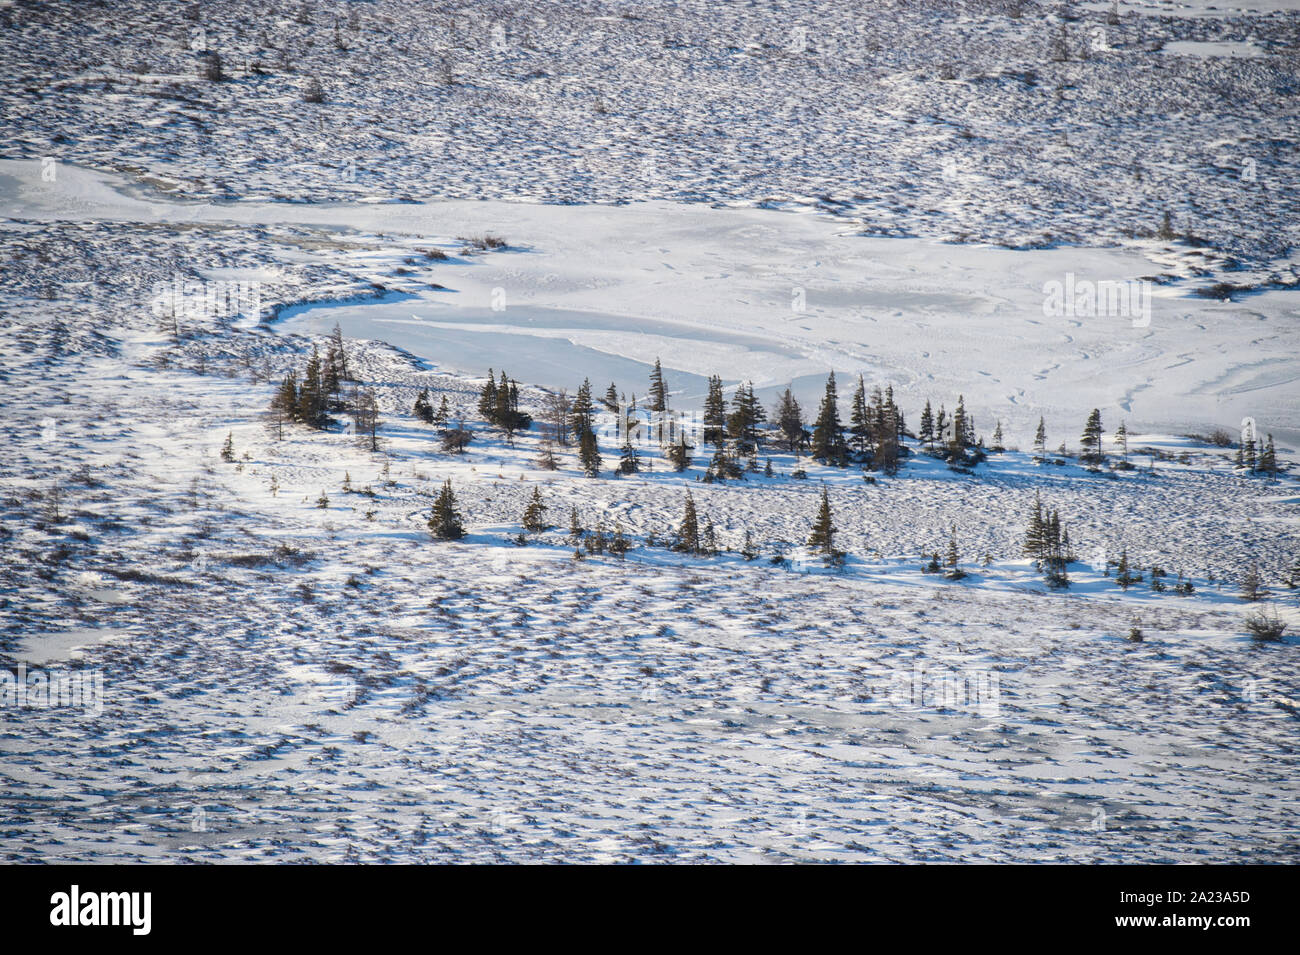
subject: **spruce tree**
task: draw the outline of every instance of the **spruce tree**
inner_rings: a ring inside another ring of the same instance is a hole
[[[621,450],[620,462],[616,469],[618,474],[631,474],[639,472],[639,455],[637,451],[631,443],[630,435],[628,436]]]
[[[798,454],[804,433],[804,420],[801,407],[793,395],[791,389],[787,387],[775,410],[775,418],[785,449]]]
[[[1120,448],[1123,462],[1127,465],[1128,459],[1128,434],[1125,422],[1122,421],[1115,433],[1115,439]]]
[[[611,382],[602,401],[609,412],[614,413],[619,411],[620,404],[618,392],[615,383]]]
[[[481,389],[477,409],[483,422],[493,423],[498,403],[497,386],[494,371],[490,367],[486,382]]]
[[[351,376],[348,368],[346,352],[340,326],[337,321],[331,335],[331,349],[336,362],[335,376],[338,381],[350,380]]]
[[[599,519],[596,526],[587,539],[587,550],[594,555],[600,555],[604,553],[608,545],[608,539],[606,535],[603,519]]]
[[[726,404],[722,390],[722,382],[720,376],[710,376],[703,414],[703,430],[702,437],[704,442],[720,447],[725,439],[726,419]]]
[[[512,417],[511,386],[504,369],[500,375],[499,382],[495,390],[493,411],[488,420],[499,427],[509,431]]]
[[[322,393],[330,399],[331,407],[337,410],[339,403],[337,399],[341,390],[340,361],[334,341],[331,339],[328,345],[322,372]]]
[[[592,431],[594,426],[593,421],[594,412],[589,379],[584,379],[583,385],[579,387],[570,410],[571,429],[574,435],[579,441],[581,454],[581,440],[584,433]],[[596,444],[593,439],[592,446]]]
[[[1101,448],[1102,426],[1099,409],[1093,409],[1090,413],[1081,437],[1082,453],[1082,460],[1098,462],[1102,460]]]
[[[549,525],[545,523],[544,515],[547,509],[541,498],[540,489],[535,487],[530,501],[526,508],[523,516],[522,525],[526,531],[533,533],[540,533],[548,529]]]
[[[948,442],[948,453],[951,458],[962,458],[968,443],[970,427],[964,405],[964,396],[960,395],[952,420],[952,434]]]
[[[833,371],[828,376],[825,393],[822,400],[812,438],[811,454],[815,459],[824,463],[843,467],[846,462],[846,450],[843,437],[843,431],[839,416],[835,377]]]
[[[298,392],[298,408],[297,417],[303,424],[316,429],[323,429],[329,421],[326,411],[326,397],[323,392],[321,359],[317,348],[313,346],[312,357],[308,360],[301,387]]]
[[[665,381],[659,358],[656,357],[654,367],[650,375],[651,386],[649,397],[649,410],[656,413],[664,413],[667,409],[667,399],[668,395]]]
[[[1030,517],[1024,540],[1023,551],[1025,555],[1037,561],[1042,559],[1045,539],[1045,524],[1040,494],[1036,492],[1034,507]]]
[[[1248,602],[1255,602],[1269,595],[1263,584],[1256,564],[1252,564],[1242,578],[1240,588],[1241,599]]]
[[[956,538],[955,523],[950,526],[950,536],[945,557],[945,565],[950,568],[956,568],[959,561],[959,555]]]
[[[934,417],[929,399],[927,399],[920,420],[918,439],[925,448],[932,447],[935,435]]]
[[[430,402],[428,389],[426,386],[419,394],[414,403],[413,410],[416,417],[427,424],[432,424],[434,420],[435,414]]]
[[[703,554],[710,556],[716,556],[719,552],[714,526],[711,519],[706,519],[706,523],[700,536],[700,549]]]
[[[450,410],[446,395],[441,396],[441,401],[438,409],[434,414],[431,423],[440,426],[445,425],[449,419],[450,415]]]
[[[270,410],[274,422],[278,431],[278,437],[283,438],[283,422],[297,420],[299,407],[297,383],[294,374],[290,373],[285,376],[272,399]]]
[[[379,416],[379,409],[377,399],[373,389],[368,388],[359,394],[353,403],[352,412],[356,434],[372,452],[377,452],[379,448],[377,433],[384,426]]]
[[[864,380],[860,374],[851,402],[850,427],[851,449],[860,461],[865,459],[871,447],[874,430],[872,421],[868,411]]]
[[[1259,459],[1259,469],[1271,479],[1276,473],[1278,469],[1277,466],[1275,448],[1273,436],[1270,432],[1267,436],[1267,440]]]
[[[676,549],[687,553],[696,554],[700,553],[700,532],[696,508],[691,494],[688,490],[686,497],[683,519],[678,532]]]
[[[626,553],[631,547],[631,543],[625,535],[621,523],[616,522],[614,533],[609,542],[609,550],[620,559],[624,558]]]
[[[1117,567],[1116,582],[1121,589],[1126,590],[1133,584],[1141,581],[1141,576],[1131,573],[1127,556],[1127,547],[1122,548],[1120,559]]]
[[[569,535],[571,542],[576,543],[582,539],[584,532],[580,522],[576,506],[571,506],[570,522],[569,529]]]
[[[1046,436],[1044,419],[1040,415],[1040,420],[1038,424],[1035,436],[1033,448],[1036,456],[1041,459],[1045,457],[1046,441]]]
[[[595,433],[592,427],[588,426],[582,429],[579,440],[579,457],[584,473],[589,477],[595,478],[599,476],[601,464],[601,457],[599,453]]]
[[[751,561],[760,556],[760,552],[753,538],[752,531],[747,529],[745,533],[744,541],[741,552],[742,557],[747,561]]]
[[[993,436],[991,450],[997,453],[1005,452],[1003,428],[999,419],[996,426]]]
[[[462,520],[456,508],[456,500],[449,478],[445,483],[434,505],[428,523],[429,529],[435,538],[446,540],[460,540],[464,535]]]
[[[809,548],[828,556],[834,554],[834,536],[836,530],[833,524],[827,488],[823,485],[821,500],[817,517],[814,523],[807,544]]]
[[[690,454],[690,447],[686,442],[686,438],[684,432],[679,435],[678,442],[669,448],[667,456],[675,471],[681,472],[688,468],[692,462]]]
[[[751,382],[738,386],[732,405],[732,411],[727,420],[727,432],[736,443],[739,453],[751,453],[757,450],[760,440],[759,425],[766,420],[766,413],[754,394]]]

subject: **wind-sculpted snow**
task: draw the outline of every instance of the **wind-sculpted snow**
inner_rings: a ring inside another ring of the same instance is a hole
[[[1115,24],[1103,4],[1050,5],[1027,2],[893,2],[858,5],[812,0],[776,4],[571,2],[500,4],[319,2],[262,7],[214,0],[189,7],[146,2],[17,4],[0,9],[0,69],[23,82],[7,86],[0,122],[9,159],[42,157],[132,172],[186,196],[219,198],[338,199],[510,198],[558,202],[623,202],[655,197],[686,201],[814,204],[872,235],[915,235],[1025,247],[1123,242],[1156,234],[1167,211],[1176,232],[1194,239],[1184,265],[1216,270],[1286,258],[1296,243],[1297,11],[1196,15],[1125,3]],[[312,80],[323,86],[323,103],[302,101]],[[216,54],[224,79],[203,79]]]
[[[1297,555],[1300,382],[1294,297],[1296,13],[1142,4],[1108,25],[1104,4],[1075,5],[1063,63],[1049,55],[1062,21],[1035,4],[565,4],[448,6],[391,2],[257,8],[213,0],[200,5],[15,3],[0,7],[0,130],[0,387],[5,427],[0,492],[0,858],[12,862],[1005,862],[1296,862]],[[923,402],[965,402],[986,445],[1000,422],[1010,445],[965,474],[908,442],[898,474],[829,467],[769,447],[743,481],[704,482],[709,446],[680,474],[648,443],[639,473],[614,478],[621,442],[599,409],[601,478],[584,477],[571,444],[544,471],[539,427],[509,437],[478,419],[487,366],[518,379],[520,408],[538,418],[558,387],[644,395],[658,357],[676,410],[696,411],[708,375],[753,382],[765,406],[789,384],[812,416],[827,371],[839,373],[843,411],[856,379],[891,386],[914,432]],[[373,390],[382,424],[371,452],[346,414],[320,432],[267,415],[276,388],[340,323],[353,387]],[[1048,314],[1049,287],[1078,279],[1154,286],[1145,315]],[[1069,589],[1050,589],[1022,546],[1035,499],[1058,512],[1070,535]],[[1069,451],[1096,406],[1111,463],[1124,420],[1132,468],[1086,467]],[[1277,438],[1280,475],[1251,474],[1233,461],[1242,418]],[[475,433],[464,455],[450,455],[412,407],[423,390]],[[713,557],[669,550],[689,496],[719,545]],[[830,567],[805,548],[824,488],[844,561]],[[427,520],[445,480],[453,486],[467,536],[435,542]],[[627,539],[628,554],[575,552],[569,515]],[[1251,640],[1246,617],[1265,605],[1290,627],[1278,643]],[[523,534],[522,515],[537,491],[551,529]],[[963,578],[923,571],[953,541]],[[1269,595],[1257,604],[1238,596],[1253,567]],[[1040,414],[1050,435],[1044,461],[1029,452]],[[1142,580],[1116,586],[1121,554]],[[214,50],[226,77],[197,77]],[[301,99],[314,76],[324,102]]]
[[[461,460],[433,452],[434,434],[406,413],[423,384],[472,415],[474,390],[382,345],[352,344],[355,374],[378,387],[387,421],[385,456],[370,455],[343,433],[269,435],[259,417],[279,372],[302,359],[301,341],[217,326],[180,344],[141,328],[113,328],[119,352],[37,360],[54,345],[49,328],[18,323],[5,329],[10,452],[3,482],[2,653],[9,668],[79,668],[103,675],[102,706],[3,709],[5,858],[16,861],[495,861],[1293,861],[1296,683],[1290,645],[1258,646],[1244,637],[1233,583],[1211,585],[1246,557],[1261,560],[1274,587],[1294,541],[1294,482],[1275,487],[1230,474],[1220,452],[1110,482],[1079,471],[1049,477],[1022,455],[1003,456],[971,479],[919,460],[874,488],[850,473],[810,466],[812,482],[789,481],[792,458],[775,455],[780,477],[712,487],[656,470],[619,481],[535,470],[536,434],[508,445],[485,431]],[[1110,578],[1077,564],[1070,593],[1048,593],[1019,554],[1019,527],[1034,489],[1061,508],[1083,553],[1097,542],[1126,542],[1136,560],[1196,577],[1198,596],[1121,593]],[[619,522],[638,545],[627,557],[578,560],[559,529],[522,548],[507,541],[534,486],[562,527],[571,504],[587,524]],[[820,478],[827,481],[850,560],[843,573],[771,565],[778,541],[803,541]],[[673,530],[687,486],[733,550],[748,527],[765,543],[761,559],[680,557],[644,543]],[[433,490],[451,476],[471,532],[463,543],[433,543],[424,528]],[[971,577],[955,584],[919,573],[920,551],[939,548],[954,521]],[[63,319],[80,334],[99,312],[86,306]],[[62,520],[50,516],[48,490],[62,487]],[[284,262],[285,290],[312,297]],[[233,432],[236,462],[217,456],[226,431]],[[144,265],[154,251],[141,243],[124,263]],[[343,492],[344,473],[375,498]]]

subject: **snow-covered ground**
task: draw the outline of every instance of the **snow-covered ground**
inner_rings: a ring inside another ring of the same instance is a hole
[[[1293,234],[1295,13],[1267,2],[1244,14],[1195,4],[1125,4],[1113,51],[1054,65],[1038,51],[1060,24],[1031,3],[1019,19],[973,5],[898,4],[855,26],[832,4],[543,5],[534,18],[386,1],[236,19],[234,4],[203,3],[196,21],[144,5],[0,7],[9,75],[0,175],[0,369],[6,448],[0,473],[0,672],[96,676],[80,705],[0,705],[0,816],[8,861],[891,861],[1271,862],[1296,860],[1297,599],[1285,581],[1300,553],[1300,335],[1289,238]],[[708,375],[753,382],[765,405],[790,384],[812,417],[827,371],[836,371],[844,416],[854,380],[890,385],[913,430],[923,403],[966,404],[986,442],[999,421],[1011,448],[964,474],[920,453],[892,477],[769,451],[773,475],[704,484],[705,447],[683,474],[645,447],[642,473],[614,478],[620,442],[605,435],[603,477],[583,477],[572,446],[544,471],[538,429],[507,439],[478,420],[477,393],[489,366],[519,379],[522,407],[538,414],[549,389],[610,384],[643,399],[658,356],[679,409],[698,408]],[[1210,94],[1250,114],[1259,195],[1194,171],[1201,151],[1166,167],[1213,242],[1158,237],[1160,188],[1119,182],[1089,148],[1056,157],[1035,136],[1101,143],[1134,122],[1171,154],[1232,117],[1201,110]],[[375,389],[383,422],[377,454],[346,430],[267,427],[271,394],[338,322],[357,382]],[[1028,451],[1038,419],[1074,453],[1090,409],[1100,408],[1112,461],[1118,423],[1127,423],[1133,471],[1036,462]],[[1060,512],[1077,554],[1068,590],[1050,590],[1020,549],[1034,497]],[[1149,313],[1050,314],[1048,287],[1085,282],[1145,283]],[[260,315],[167,314],[154,305],[176,283],[255,283]],[[738,129],[797,87],[817,106],[767,119],[804,150],[788,169],[744,154]],[[957,176],[916,177],[916,155],[935,163],[934,126],[996,105]],[[1188,435],[1239,434],[1243,418],[1275,437],[1284,472],[1271,480],[1233,466],[1235,450]],[[1280,644],[1252,641],[1239,582],[1255,564],[1289,633]],[[448,455],[411,406],[423,387],[476,431],[467,455]],[[371,128],[314,137],[293,84],[320,71],[334,111]],[[717,533],[720,555],[689,557],[657,545],[678,528],[688,492]],[[846,563],[833,570],[802,549],[825,487]],[[456,543],[431,540],[425,521],[443,481],[452,481],[469,535]],[[630,553],[575,558],[569,513],[627,535]],[[231,80],[197,82],[188,45],[196,29],[222,51]],[[617,143],[632,141],[674,174],[628,177]],[[854,160],[879,177],[869,195],[833,203]],[[921,571],[955,533],[963,580]],[[516,542],[534,489],[556,528]],[[1110,5],[1080,3],[1066,28],[1081,41]],[[1145,579],[1122,591],[1109,564],[1124,551]],[[875,36],[870,57],[827,59],[851,37]],[[880,113],[869,127],[843,123],[857,95]],[[578,141],[592,147],[576,172],[555,157]],[[1007,163],[1023,162],[1048,178],[1007,183]],[[437,83],[437,56],[455,51],[456,83]],[[463,129],[453,150],[434,150],[442,123]],[[1034,59],[1035,80],[1006,79],[1017,57]],[[530,106],[506,91],[521,82],[548,92]],[[808,47],[795,58],[788,28],[806,22]],[[352,161],[357,175],[319,178],[314,169]],[[465,237],[503,236],[499,250],[469,250]],[[1123,216],[1146,217],[1147,234],[1125,234]],[[998,98],[979,94],[999,63]]]

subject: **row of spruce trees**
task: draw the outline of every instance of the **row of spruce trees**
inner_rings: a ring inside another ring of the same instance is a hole
[[[758,452],[768,447],[808,456],[824,464],[846,468],[851,462],[892,475],[911,452],[904,440],[913,439],[924,450],[962,471],[986,459],[985,445],[960,395],[951,416],[942,403],[936,414],[927,398],[916,433],[909,430],[890,386],[868,390],[860,374],[850,401],[848,425],[841,420],[836,376],[831,371],[812,427],[789,387],[778,399],[769,417],[748,381],[738,386],[730,402],[724,397],[721,376],[711,375],[703,408],[701,440],[715,449],[704,477],[706,481],[742,478],[747,471],[756,473]],[[348,411],[376,451],[381,423],[373,391],[354,388],[350,402],[344,398],[343,384],[351,379],[340,327],[336,324],[323,357],[315,345],[300,380],[293,372],[286,376],[272,399],[270,412],[276,426],[290,421],[321,430],[332,423],[331,413]],[[585,378],[571,403],[563,393],[550,399],[546,418],[548,437],[539,464],[557,468],[552,445],[576,442],[579,461],[587,476],[599,477],[602,465],[594,423],[595,410],[590,380]],[[693,461],[685,430],[669,413],[669,389],[658,357],[650,374],[647,409],[656,416],[650,426],[675,471],[685,471]],[[515,433],[531,429],[534,418],[519,408],[519,383],[502,371],[499,378],[490,370],[476,406],[482,421],[505,432],[509,444]],[[636,395],[626,404],[611,381],[602,401],[608,411],[617,412],[615,434],[625,438],[614,474],[631,474],[641,470],[640,454],[632,440],[643,424],[637,414]],[[445,394],[435,411],[427,387],[418,394],[412,411],[419,420],[441,429],[444,451],[463,452],[473,435],[462,423],[450,426],[450,409]],[[1248,435],[1237,448],[1236,465],[1253,473],[1275,474],[1279,471],[1272,434],[1261,442]],[[1100,409],[1091,410],[1080,438],[1080,461],[1092,465],[1104,463]],[[1121,456],[1115,467],[1130,469],[1127,425],[1122,421],[1113,438]],[[1040,417],[1032,448],[1037,461],[1048,461],[1046,422]],[[989,449],[996,453],[1006,450],[999,420]]]

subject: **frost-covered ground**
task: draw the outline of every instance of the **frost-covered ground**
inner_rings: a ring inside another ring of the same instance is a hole
[[[165,4],[137,2],[10,4],[0,7],[0,66],[11,81],[0,99],[10,156],[46,157],[132,172],[183,194],[235,198],[500,198],[558,202],[622,202],[654,197],[688,201],[815,204],[871,235],[917,235],[1035,247],[1056,243],[1127,242],[1154,236],[1167,210],[1178,233],[1194,237],[1185,265],[1215,271],[1252,267],[1245,284],[1296,279],[1292,265],[1273,263],[1296,245],[1296,126],[1300,27],[1293,4],[1224,4],[1209,17],[1205,3],[1121,3],[1115,24],[1106,3],[1045,4],[1007,0],[842,4],[833,0],[538,3],[321,2]],[[223,81],[198,80],[212,54],[221,57]],[[323,86],[324,102],[303,103],[301,93],[313,79]]]
[[[1124,5],[1119,27],[1105,24],[1107,4],[1078,4],[1066,30],[1076,46],[1101,25],[1114,49],[1054,64],[1043,53],[1058,24],[1037,7],[903,4],[851,15],[830,4],[542,5],[536,17],[386,2],[248,14],[207,2],[191,20],[182,7],[7,4],[0,182],[0,366],[5,453],[0,468],[0,656],[5,668],[98,674],[103,706],[0,707],[0,827],[7,861],[1296,861],[1297,641],[1252,642],[1237,587],[1254,563],[1294,635],[1300,612],[1284,580],[1300,553],[1300,485],[1236,470],[1232,450],[1187,437],[1253,418],[1293,470],[1300,436],[1300,352],[1291,253],[1297,15],[1276,6]],[[705,375],[752,381],[765,401],[792,384],[810,415],[833,368],[846,414],[852,376],[892,387],[913,429],[922,403],[966,401],[986,441],[999,420],[1015,447],[964,475],[919,455],[892,478],[771,453],[774,475],[704,485],[705,449],[682,475],[647,448],[642,474],[612,478],[618,442],[604,441],[605,477],[584,478],[569,447],[555,472],[538,469],[538,431],[506,439],[476,420],[477,390],[489,365],[519,378],[525,409],[584,378],[643,396],[657,355],[680,408],[698,407]],[[275,387],[339,321],[359,383],[376,389],[384,425],[377,454],[344,430],[269,429],[263,415]],[[1121,281],[1157,277],[1150,318],[1045,316],[1043,284],[1069,275]],[[1037,418],[1074,451],[1090,408],[1101,408],[1110,454],[1117,422],[1128,422],[1133,472],[1036,464],[1027,452]],[[1019,549],[1035,494],[1061,512],[1078,555],[1068,592],[1050,591]],[[263,316],[157,315],[154,298],[174,282],[257,282]],[[425,386],[477,431],[467,455],[448,456],[410,407]],[[772,558],[800,556],[825,485],[847,559],[842,571]],[[725,552],[703,559],[652,546],[677,529],[688,490]],[[1193,595],[1120,588],[1102,565],[1125,548],[1134,565],[1193,580]],[[630,537],[630,553],[574,560],[568,510]],[[443,480],[452,480],[470,535],[458,543],[432,541],[424,523]],[[1187,201],[1208,244],[1152,235],[1172,195]],[[965,580],[949,581],[919,569],[955,528]],[[1142,129],[1141,185],[1111,170],[1115,143]],[[535,488],[558,527],[517,546],[521,515]],[[195,79],[194,31],[223,54],[227,82]],[[968,159],[962,200],[936,169],[949,154]],[[1212,280],[1259,286],[1225,301],[1197,295]],[[313,73],[328,87],[325,104],[302,104],[296,86]],[[462,236],[504,235],[506,249],[467,253]],[[1248,140],[1258,177],[1242,183],[1235,149]],[[774,141],[803,144],[786,164],[765,159]],[[746,530],[763,553],[741,557]]]

